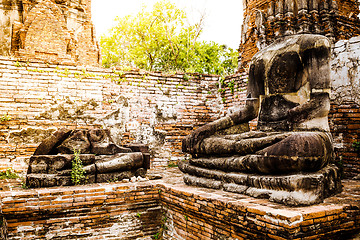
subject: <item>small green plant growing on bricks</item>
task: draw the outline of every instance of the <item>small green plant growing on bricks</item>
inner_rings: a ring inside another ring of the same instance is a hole
[[[167,217],[166,218],[165,213],[163,213],[164,216],[161,221],[161,226],[159,232],[158,232],[152,237],[155,239],[159,240],[163,239],[163,234],[165,230],[169,230],[168,229],[166,225]]]
[[[0,117],[0,121],[3,122],[10,121],[11,119],[11,118],[8,114],[4,114],[4,115]]]
[[[159,232],[155,234],[153,238],[159,240],[162,238],[161,233],[162,232]]]
[[[360,141],[354,141],[352,145],[352,146],[357,153],[360,153]]]
[[[19,178],[19,175],[11,168],[6,169],[4,172],[0,172],[0,177],[1,181],[3,179],[15,179]]]
[[[231,80],[231,81],[227,83],[228,88],[230,89],[232,94],[234,94],[235,81],[233,80]]]
[[[14,67],[22,67],[22,64],[20,62],[16,61],[14,65],[16,66]]]
[[[191,77],[189,75],[185,74],[183,76],[183,80],[188,81]]]
[[[71,179],[73,184],[75,185],[79,185],[83,183],[85,179],[85,171],[83,168],[82,162],[80,158],[80,150],[78,150],[74,149],[74,159],[72,160],[72,164]]]
[[[176,163],[172,162],[170,162],[167,167],[170,168],[178,167],[178,165]]]

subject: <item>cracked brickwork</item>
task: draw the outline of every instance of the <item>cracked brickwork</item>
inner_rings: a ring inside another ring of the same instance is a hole
[[[5,0],[0,0],[0,24],[3,34],[0,35],[0,55],[7,56],[13,56],[26,61],[36,60],[40,60],[51,63],[75,63],[81,65],[98,65],[100,60],[100,50],[95,35],[94,27],[91,21],[91,0],[15,0],[11,1]]]

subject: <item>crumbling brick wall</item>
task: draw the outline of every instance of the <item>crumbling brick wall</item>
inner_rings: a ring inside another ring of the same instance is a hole
[[[0,169],[5,169],[11,167],[18,170],[26,170],[28,160],[40,142],[55,130],[62,127],[75,128],[91,128],[102,127],[109,128],[115,141],[120,144],[136,141],[149,144],[153,158],[151,166],[167,166],[169,162],[174,162],[183,156],[181,149],[181,140],[184,135],[188,135],[194,128],[223,116],[225,107],[218,89],[219,76],[195,74],[171,74],[153,73],[142,71],[131,71],[125,72],[99,68],[85,68],[73,65],[56,65],[37,62],[20,62],[4,57],[0,59],[0,78],[2,83],[0,89]]]
[[[100,52],[91,18],[91,0],[84,0],[80,1],[70,0],[41,0],[43,1],[24,0],[8,1],[2,0],[0,3],[0,27],[3,33],[0,37],[0,55],[9,56],[15,56],[25,61],[29,61],[37,59],[52,63],[76,63],[82,65],[98,65],[100,60]]]
[[[333,52],[333,57],[331,63],[332,92],[331,96],[332,100],[331,112],[329,118],[329,120],[335,142],[336,160],[344,169],[345,178],[360,178],[360,149],[354,148],[354,143],[360,143],[360,63],[360,36],[347,40],[343,40],[336,43]]]
[[[1,195],[0,206],[2,211],[0,227],[4,229],[4,239],[21,239],[25,240],[36,239],[93,239],[151,239],[154,235],[158,233],[161,226],[162,214],[159,198],[160,191],[159,187],[149,184],[140,183],[134,184],[115,183],[111,184],[74,187],[50,188],[46,188],[23,191],[17,191],[17,195],[14,199],[8,191],[6,195]]]

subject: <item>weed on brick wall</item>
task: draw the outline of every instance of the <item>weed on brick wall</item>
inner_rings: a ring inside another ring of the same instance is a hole
[[[86,179],[85,176],[85,171],[83,168],[82,162],[80,158],[80,150],[78,150],[74,149],[74,159],[72,160],[72,164],[71,179],[74,185],[79,185],[84,183]]]
[[[12,119],[8,114],[4,114],[4,115],[0,117],[0,121],[3,122],[10,121]]]
[[[161,221],[161,224],[159,232],[158,232],[152,237],[155,239],[159,240],[163,239],[163,235],[164,231],[166,231],[168,229],[166,225],[167,219],[167,215],[166,217],[165,213],[163,213],[163,217]]]
[[[354,141],[352,145],[353,149],[354,147],[355,152],[360,153],[360,141]]]
[[[18,174],[11,168],[7,168],[9,169],[5,169],[7,170],[3,172],[0,172],[0,177],[1,181],[3,179],[16,179],[20,178]]]

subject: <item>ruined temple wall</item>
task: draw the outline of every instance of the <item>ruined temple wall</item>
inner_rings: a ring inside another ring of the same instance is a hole
[[[242,27],[241,32],[241,42],[238,50],[239,52],[239,68],[240,72],[247,72],[246,70],[248,63],[251,59],[259,50],[257,46],[257,42],[259,39],[256,19],[258,12],[265,12],[269,6],[270,0],[244,0],[243,3],[244,14]]]
[[[9,56],[11,53],[11,44],[12,30],[12,26],[15,21],[21,21],[22,16],[21,11],[21,7],[17,2],[19,1],[0,0],[0,27],[1,31],[0,38],[0,55]]]
[[[27,161],[41,140],[60,127],[81,128],[105,127],[110,128],[116,142],[123,143],[138,141],[149,144],[153,157],[152,166],[165,166],[183,157],[181,150],[181,139],[195,128],[240,108],[244,103],[248,78],[245,73],[232,75],[222,79],[217,76],[195,74],[191,75],[183,74],[168,75],[143,71],[117,72],[107,69],[77,67],[73,65],[56,65],[32,62],[20,62],[2,57],[0,61],[1,94],[0,99],[0,169],[11,167],[20,170],[27,170]],[[352,146],[353,142],[359,142],[360,117],[359,104],[359,53],[360,45],[359,38],[354,38],[347,41],[340,41],[335,44],[332,66],[333,91],[332,96],[332,106],[329,119],[334,138],[338,162],[344,166],[346,177],[352,178],[360,174],[359,154]],[[251,122],[252,130],[257,122]]]
[[[359,1],[357,0],[336,0],[338,8],[338,12],[339,16],[350,18],[353,18],[357,16],[360,12],[359,5]]]
[[[241,42],[239,48],[239,72],[246,71],[249,63],[254,54],[280,37],[290,35],[304,33],[309,33],[325,35],[335,42],[342,39],[348,39],[352,37],[360,35],[359,2],[356,0],[319,0],[315,1],[303,0],[287,0],[283,1],[269,0],[246,0],[244,3],[244,18],[241,31],[242,35]]]
[[[28,61],[37,60],[42,60],[50,63],[75,63],[79,65],[83,65],[98,66],[100,59],[100,51],[98,43],[96,39],[94,27],[91,21],[91,0],[0,0],[0,25],[1,29],[0,40],[0,55],[5,56],[15,56],[22,60]]]
[[[0,169],[5,169],[11,167],[18,170],[27,170],[27,162],[39,143],[57,129],[62,127],[77,128],[86,128],[103,127],[110,128],[113,138],[117,143],[140,142],[149,144],[152,157],[152,166],[167,166],[170,161],[174,162],[182,156],[181,149],[181,140],[183,136],[188,134],[196,127],[221,117],[226,112],[218,88],[219,76],[192,74],[194,75],[180,74],[167,75],[142,71],[119,72],[107,69],[77,67],[73,65],[55,65],[37,62],[20,62],[3,57],[0,60],[0,79],[2,83],[0,89]]]
[[[331,61],[332,92],[331,96],[332,104],[329,120],[334,139],[335,139],[335,148],[338,162],[344,167],[346,178],[360,177],[360,149],[353,148],[353,144],[360,141],[360,56],[360,37],[355,37],[348,40],[343,40],[336,43],[333,52],[333,57]]]

